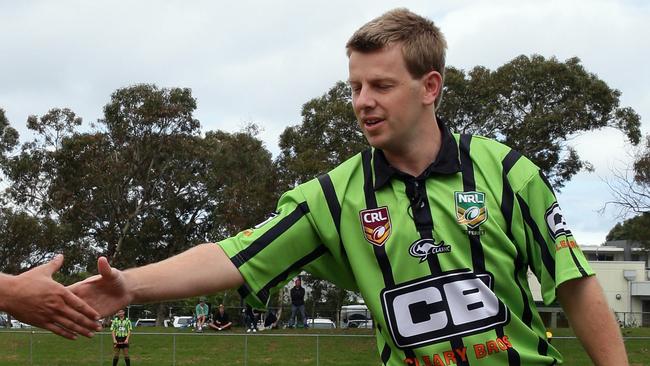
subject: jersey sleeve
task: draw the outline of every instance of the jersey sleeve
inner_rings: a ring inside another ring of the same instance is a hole
[[[545,304],[550,305],[556,298],[556,290],[558,286],[569,280],[594,275],[584,255],[578,246],[575,239],[566,222],[551,186],[540,171],[531,176],[527,182],[517,194],[517,199],[523,220],[525,233],[525,249],[527,253],[529,267],[540,282],[542,295]]]
[[[352,287],[349,276],[350,271],[341,268],[340,263],[333,255],[327,245],[330,237],[339,235],[332,235],[327,215],[322,215],[322,203],[316,186],[311,182],[299,186],[283,195],[280,199],[275,213],[266,221],[250,229],[245,230],[232,237],[218,243],[238,269],[245,280],[245,284],[239,291],[249,304],[256,308],[264,308],[272,290],[284,285],[304,269],[317,277],[325,279],[347,288]]]

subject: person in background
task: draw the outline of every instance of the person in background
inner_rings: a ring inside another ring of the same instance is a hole
[[[299,276],[294,282],[294,287],[292,287],[290,291],[291,305],[291,313],[288,326],[289,328],[293,328],[297,323],[297,314],[300,313],[302,322],[305,329],[308,327],[306,316],[304,299],[305,295],[305,289],[301,285],[301,280]]]
[[[201,297],[199,301],[195,308],[196,316],[196,332],[202,332],[209,312],[209,308],[206,302],[205,297]]]
[[[111,326],[111,332],[113,341],[114,349],[113,361],[112,365],[117,366],[119,359],[120,351],[124,352],[123,353],[126,366],[130,366],[129,345],[132,328],[131,321],[125,317],[125,310],[120,309],[113,320]]]
[[[213,318],[213,322],[209,324],[209,327],[218,331],[226,330],[231,328],[232,324],[227,313],[225,312],[225,308],[223,304],[219,304],[218,311]]]

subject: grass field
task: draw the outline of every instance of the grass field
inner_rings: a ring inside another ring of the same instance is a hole
[[[209,332],[201,334],[165,328],[138,328],[132,337],[131,358],[134,366],[149,365],[191,365],[195,366],[234,365],[263,365],[267,366],[310,365],[318,365],[345,366],[379,366],[380,362],[376,349],[374,336],[367,330],[277,330],[245,335],[240,329],[220,334]],[[111,337],[109,333],[98,334],[92,339],[82,339],[72,342],[53,335],[36,331],[16,332],[0,331],[0,365],[34,366],[111,365],[112,353]],[[650,328],[624,329],[629,357],[632,365],[650,365],[650,339],[633,339],[633,337],[650,337]],[[577,340],[565,338],[574,336],[569,329],[554,330],[553,345],[565,355],[565,365],[592,365]]]

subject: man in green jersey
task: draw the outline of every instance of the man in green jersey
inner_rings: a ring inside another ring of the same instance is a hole
[[[113,340],[114,350],[113,361],[112,365],[114,366],[118,365],[120,350],[123,352],[126,365],[130,366],[130,359],[128,351],[132,327],[131,322],[128,318],[125,318],[125,313],[123,309],[119,309],[111,324],[111,332]]]
[[[504,145],[482,137],[452,134],[435,114],[443,83],[446,43],[438,28],[430,21],[402,8],[389,12],[361,27],[346,44],[353,106],[360,127],[372,147],[316,179],[302,184],[281,196],[276,213],[263,223],[215,245],[203,244],[159,263],[125,271],[111,268],[104,257],[98,261],[100,275],[74,286],[74,291],[102,313],[131,302],[147,302],[213,292],[224,288],[241,286],[240,291],[253,306],[263,306],[273,290],[303,270],[347,288],[359,289],[376,322],[377,349],[384,365],[551,365],[563,362],[558,351],[547,342],[544,325],[537,310],[527,282],[528,269],[540,280],[544,302],[549,304],[558,299],[591,359],[598,365],[628,364],[619,330],[600,287],[566,223],[549,183],[532,162]]]

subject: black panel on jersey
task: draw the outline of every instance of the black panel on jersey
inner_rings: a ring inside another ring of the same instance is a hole
[[[462,134],[460,137],[460,153],[461,169],[463,180],[463,189],[465,192],[476,191],[476,181],[475,183],[473,164],[470,154],[470,148],[472,135]],[[472,254],[473,271],[476,273],[485,273],[485,260],[482,246],[480,240],[480,236],[468,233]]]
[[[372,171],[372,149],[367,149],[362,152],[362,159],[364,178],[364,191],[366,203],[366,208],[370,209],[373,208],[377,208],[377,203],[374,191],[374,185]],[[393,287],[395,284],[389,259],[386,253],[384,245],[379,246],[371,244],[373,248],[376,259],[381,270],[384,281],[385,287]]]
[[[381,360],[384,365],[388,365],[388,362],[390,358],[391,354],[391,350],[390,346],[386,343],[385,343],[383,348],[381,352]]]
[[[536,224],[530,213],[530,209],[526,203],[524,199],[517,195],[517,199],[521,208],[522,213],[524,220],[532,231],[534,239],[537,243],[540,249],[542,261],[547,271],[555,283],[555,262],[539,228]]]
[[[265,248],[278,237],[282,234],[309,212],[309,208],[306,202],[302,202],[287,216],[283,218],[272,228],[266,232],[244,249],[231,258],[230,259],[237,268],[241,267],[244,263],[253,257]]]
[[[265,304],[268,299],[269,295],[272,288],[274,288],[282,282],[288,279],[290,273],[294,272],[305,266],[311,262],[317,259],[324,254],[328,252],[328,248],[321,244],[315,249],[311,252],[299,260],[294,263],[288,268],[284,271],[279,274],[266,284],[257,294],[258,298]]]

